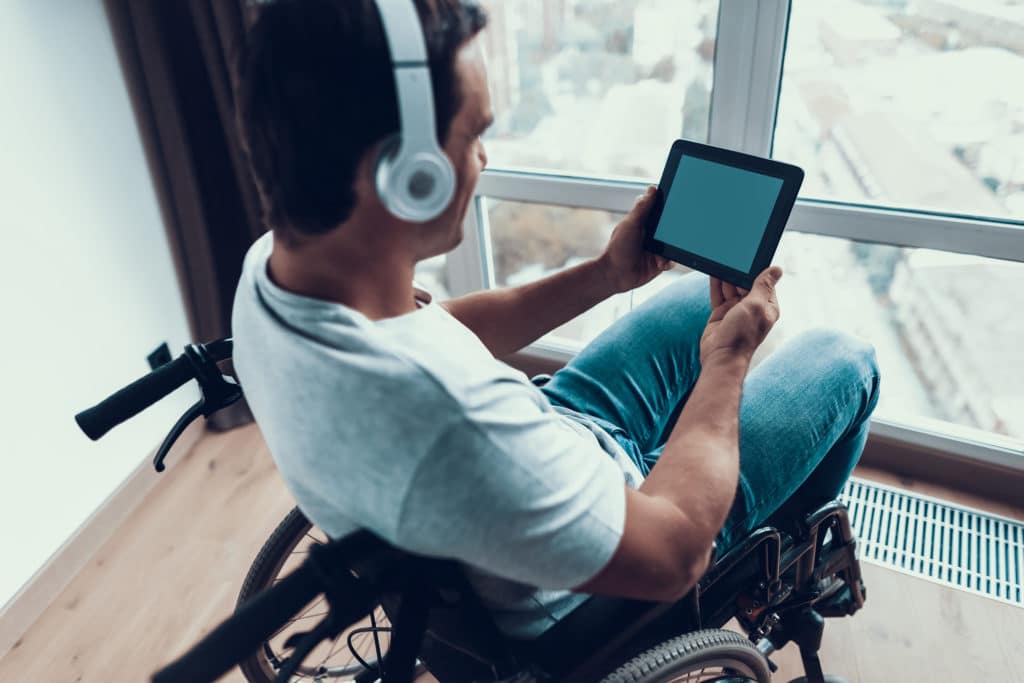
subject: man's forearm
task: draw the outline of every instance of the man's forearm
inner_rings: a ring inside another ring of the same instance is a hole
[[[749,364],[747,356],[730,354],[706,361],[699,378],[678,419],[657,463],[640,488],[643,493],[666,499],[680,509],[703,535],[702,544],[709,546],[724,523],[734,498],[739,472],[739,407],[743,383]]]
[[[610,296],[614,291],[606,276],[604,265],[596,258],[532,283],[516,287],[476,292],[442,303],[450,312],[477,335],[495,356],[500,357],[518,351],[553,329],[579,315]]]

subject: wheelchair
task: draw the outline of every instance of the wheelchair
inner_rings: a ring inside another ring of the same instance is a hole
[[[772,520],[715,557],[699,583],[681,601],[663,604],[593,595],[535,640],[521,640],[502,634],[472,590],[458,562],[409,554],[364,530],[341,539],[313,542],[299,567],[277,579],[284,557],[267,549],[282,538],[280,526],[256,560],[273,569],[253,589],[251,570],[237,611],[181,657],[153,675],[155,683],[194,683],[215,680],[239,663],[250,681],[336,680],[408,683],[425,670],[442,683],[653,683],[681,681],[713,681],[717,683],[768,683],[775,668],[769,655],[792,641],[797,644],[806,674],[790,683],[840,683],[842,679],[825,675],[818,655],[826,618],[852,615],[863,606],[866,594],[846,506],[834,500],[798,520]],[[216,365],[231,356],[230,338],[207,344],[189,344],[185,353],[75,417],[80,427],[94,440],[192,379],[197,379],[203,396],[172,428],[153,461],[159,472],[170,446],[191,421],[239,400],[241,388]],[[360,666],[333,667],[309,663],[314,655],[341,635],[350,648],[354,634],[371,634],[376,657],[357,657]],[[295,620],[298,614],[311,628],[290,634],[279,653],[269,653],[268,642]],[[296,508],[283,523],[294,537],[309,534],[310,524]],[[735,617],[743,633],[722,628]],[[325,604],[327,609],[309,616],[310,604]]]

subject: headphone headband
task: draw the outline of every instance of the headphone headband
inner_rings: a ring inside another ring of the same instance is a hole
[[[382,22],[393,66],[401,131],[396,145],[387,145],[377,165],[376,175],[377,191],[384,206],[397,217],[412,222],[424,222],[435,218],[446,209],[454,194],[455,184],[454,170],[437,140],[434,100],[424,35],[415,4],[412,0],[375,0]]]
[[[412,0],[375,0],[383,24],[392,62],[396,67],[407,64],[426,66],[428,61],[424,36],[416,7]]]

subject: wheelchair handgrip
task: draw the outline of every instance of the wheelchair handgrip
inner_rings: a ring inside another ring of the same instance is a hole
[[[165,364],[121,389],[98,404],[79,413],[75,417],[77,424],[90,439],[97,440],[115,426],[133,417],[185,384],[194,377],[194,369],[187,356],[183,355]]]
[[[252,654],[304,606],[322,590],[312,570],[304,564],[285,578],[241,606],[238,610],[181,657],[153,675],[152,683],[209,683],[217,680],[238,663]]]

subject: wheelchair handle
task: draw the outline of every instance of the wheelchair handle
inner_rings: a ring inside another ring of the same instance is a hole
[[[164,470],[163,460],[173,444],[191,422],[201,416],[208,416],[242,398],[241,388],[232,378],[222,374],[216,363],[231,358],[233,344],[231,337],[204,344],[188,344],[179,357],[159,367],[116,392],[96,405],[75,415],[76,423],[90,439],[96,441],[114,427],[130,419],[176,390],[193,379],[198,380],[202,396],[177,422],[163,441],[154,459],[155,469],[159,472]]]
[[[96,405],[77,414],[75,420],[84,433],[92,440],[98,440],[112,428],[133,417],[182,386],[194,377],[190,361],[184,355],[159,367],[116,392]]]

